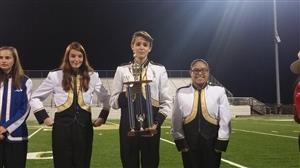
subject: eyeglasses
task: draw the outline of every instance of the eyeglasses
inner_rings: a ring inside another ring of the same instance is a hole
[[[190,71],[194,74],[201,74],[199,73],[204,74],[208,74],[209,70],[205,68],[201,69],[193,69]]]

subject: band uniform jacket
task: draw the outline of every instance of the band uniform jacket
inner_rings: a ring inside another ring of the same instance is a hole
[[[28,141],[28,132],[26,124],[26,120],[29,114],[30,109],[29,102],[31,94],[32,88],[32,81],[25,75],[21,84],[21,88],[17,88],[13,86],[11,77],[6,80],[1,84],[0,89],[0,106],[1,111],[0,120],[0,125],[7,129],[6,137],[7,135],[7,141],[13,141],[11,142],[20,141]]]
[[[167,73],[165,67],[159,64],[154,63],[151,61],[147,61],[144,65],[142,75],[143,80],[149,80],[153,81],[149,83],[151,92],[151,98],[152,106],[158,108],[158,112],[156,115],[154,112],[154,122],[161,125],[167,116],[171,112],[172,106],[172,100],[169,94],[169,83]],[[132,73],[132,62],[125,65],[118,66],[114,77],[110,102],[111,107],[115,109],[119,109],[120,107],[118,101],[120,93],[125,93],[128,86],[122,83],[134,81],[134,77]],[[145,93],[144,96],[145,98]]]
[[[222,151],[226,151],[231,131],[230,123],[231,119],[231,114],[229,110],[229,105],[227,97],[225,93],[225,88],[218,86],[212,86],[208,84],[206,87],[201,90],[201,94],[191,85],[184,87],[178,89],[176,93],[174,104],[174,108],[172,116],[172,127],[171,131],[177,147],[179,151],[184,148],[188,144],[187,139],[188,133],[194,132],[199,130],[185,130],[185,126],[191,123],[196,120],[197,111],[201,111],[204,119],[207,124],[205,126],[205,130],[200,130],[200,134],[206,138],[210,138],[216,134],[215,149]],[[197,109],[201,106],[201,110]]]
[[[49,73],[47,77],[38,88],[38,89],[33,92],[32,97],[30,103],[32,110],[40,124],[48,117],[49,117],[44,108],[42,101],[46,99],[52,92],[53,95],[53,100],[56,107],[56,113],[62,112],[68,109],[72,106],[74,93],[71,88],[67,93],[63,88],[62,85],[63,74],[62,70],[56,70]],[[90,72],[90,78],[89,87],[87,91],[79,90],[80,86],[77,86],[77,96],[78,94],[77,102],[81,110],[87,112],[91,112],[92,99],[94,92],[97,95],[99,103],[102,103],[104,109],[108,111],[110,107],[109,104],[109,99],[110,97],[107,91],[104,87],[101,81],[97,72]],[[80,75],[77,75],[77,85],[80,85]],[[107,113],[104,118],[106,120],[108,113]],[[101,117],[101,112],[100,115]]]

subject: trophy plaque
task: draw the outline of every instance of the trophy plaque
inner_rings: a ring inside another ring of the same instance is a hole
[[[127,85],[128,108],[129,116],[129,123],[130,129],[128,133],[128,136],[134,136],[138,135],[143,136],[153,136],[153,132],[152,134],[148,129],[149,128],[153,125],[153,115],[151,99],[151,95],[149,83],[152,81],[150,80],[143,80],[143,76],[142,71],[143,69],[141,65],[134,63],[130,68],[130,70],[134,78],[134,81],[124,82],[125,85]]]

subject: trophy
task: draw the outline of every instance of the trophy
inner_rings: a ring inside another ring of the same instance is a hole
[[[128,136],[134,136],[138,135],[145,136],[153,136],[153,134],[146,128],[150,128],[153,124],[153,115],[151,99],[151,95],[149,83],[152,81],[150,80],[143,80],[143,70],[142,66],[134,62],[130,68],[130,71],[134,77],[134,81],[124,82],[124,84],[128,86],[127,89],[128,103],[129,119],[129,123],[130,129],[128,133]]]

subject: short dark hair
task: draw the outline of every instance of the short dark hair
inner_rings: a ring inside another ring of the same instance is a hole
[[[197,62],[201,62],[205,64],[206,64],[206,65],[208,68],[209,70],[209,66],[208,62],[203,59],[196,59],[192,61],[190,65],[190,69],[192,69],[192,68]]]
[[[150,35],[150,34],[145,31],[138,31],[134,33],[132,37],[131,44],[134,44],[136,37],[143,37],[146,41],[150,43],[150,47],[152,47],[153,41],[154,40]]]

